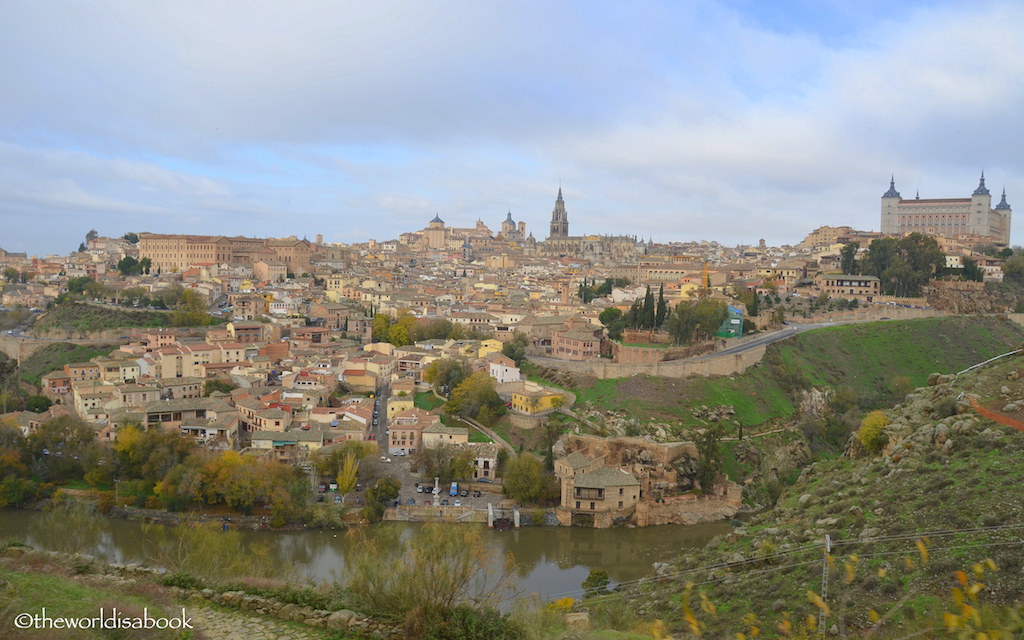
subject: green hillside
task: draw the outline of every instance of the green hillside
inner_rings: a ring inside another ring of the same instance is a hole
[[[58,342],[38,350],[23,362],[20,369],[22,379],[36,385],[40,384],[41,376],[52,371],[62,369],[65,364],[88,361],[95,356],[107,355],[119,345],[112,343],[104,345],[79,345],[63,342]]]
[[[52,330],[63,331],[88,332],[125,327],[163,327],[170,326],[170,316],[169,312],[129,309],[111,305],[104,305],[80,303],[67,303],[50,308],[38,321],[33,328],[37,331],[47,331]]]
[[[841,624],[849,637],[862,637],[872,627],[871,610],[888,617],[875,638],[905,638],[935,628],[927,637],[943,636],[943,613],[962,613],[950,589],[975,582],[982,584],[976,601],[964,598],[980,615],[980,629],[1003,629],[1004,624],[1020,633],[1024,579],[1024,483],[1020,482],[1020,458],[1024,451],[1024,434],[976,414],[964,394],[974,394],[981,404],[1015,418],[1024,418],[1024,384],[1020,383],[1024,357],[1012,356],[960,377],[934,380],[935,385],[918,389],[887,413],[886,447],[874,456],[863,451],[808,466],[772,510],[758,515],[706,548],[668,561],[658,579],[650,579],[608,597],[604,604],[587,602],[589,609],[627,610],[646,620],[662,619],[673,633],[685,629],[680,598],[688,582],[695,585],[691,601],[707,637],[731,637],[750,630],[742,617],[755,614],[762,637],[782,637],[777,630],[787,614],[797,630],[809,616],[816,620],[820,611],[807,593],[822,594],[825,535],[829,536],[832,552],[826,625]],[[700,597],[714,603],[717,617],[700,610]],[[995,571],[984,563],[991,558]]]
[[[962,316],[835,326],[809,331],[770,346],[762,362],[741,375],[682,379],[636,376],[630,378],[599,380],[593,378],[578,380],[575,389],[579,400],[591,404],[595,409],[623,412],[642,421],[664,421],[690,425],[705,424],[693,414],[701,406],[732,405],[736,411],[735,419],[748,426],[793,415],[790,388],[808,383],[835,388],[850,387],[858,395],[862,407],[869,408],[896,401],[901,394],[923,384],[931,372],[955,372],[1024,344],[1024,328],[1002,316]]]

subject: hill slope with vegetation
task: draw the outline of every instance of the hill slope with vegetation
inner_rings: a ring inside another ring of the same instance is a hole
[[[81,303],[67,303],[52,307],[36,322],[33,328],[35,332],[40,333],[51,331],[64,331],[70,338],[72,333],[82,334],[97,331],[127,327],[139,327],[154,328],[170,326],[171,316],[167,312],[121,308],[114,305],[104,305]]]
[[[579,400],[600,411],[624,412],[640,421],[667,421],[689,426],[703,426],[700,406],[732,405],[737,413],[731,417],[746,426],[756,425],[774,418],[787,418],[795,413],[792,390],[813,385],[853,389],[862,408],[872,408],[896,401],[916,386],[923,385],[930,371],[957,371],[1024,344],[1024,328],[1002,316],[959,316],[845,325],[805,332],[770,346],[762,362],[741,375],[682,379],[641,376],[621,379],[567,378],[553,373],[548,376],[575,391]]]
[[[951,622],[970,628],[1021,630],[1020,601],[1024,594],[1024,486],[1019,479],[1019,460],[1024,450],[1024,433],[988,419],[972,409],[971,398],[999,415],[1024,420],[1024,357],[1018,353],[961,376],[929,376],[930,385],[914,390],[896,407],[870,416],[858,436],[843,457],[809,465],[771,511],[755,516],[745,525],[736,521],[734,532],[704,549],[658,566],[657,577],[587,604],[593,609],[618,608],[647,620],[659,618],[673,631],[700,624],[710,637],[726,637],[758,627],[762,637],[780,637],[779,625],[791,624],[796,637],[818,621],[822,594],[827,605],[826,625],[845,636],[860,637],[881,622],[876,638],[909,637],[932,628],[936,636]],[[823,568],[827,564],[831,573],[827,588],[823,588]],[[830,539],[831,561],[825,556],[825,535]],[[693,618],[686,621],[687,597]],[[695,585],[687,596],[687,582]]]

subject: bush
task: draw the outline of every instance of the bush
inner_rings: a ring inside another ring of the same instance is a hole
[[[204,583],[201,579],[186,572],[175,572],[164,576],[161,582],[164,586],[171,587],[177,587],[185,589],[200,589],[204,587]]]
[[[523,630],[512,620],[492,608],[476,608],[464,605],[451,608],[441,608],[419,609],[410,612],[406,619],[406,630],[410,636],[427,640],[475,640],[481,638],[492,640],[518,640],[525,637]]]
[[[887,441],[884,431],[884,427],[888,424],[888,418],[884,412],[879,409],[870,413],[862,420],[860,428],[856,435],[859,441],[867,451],[873,454],[878,453]]]

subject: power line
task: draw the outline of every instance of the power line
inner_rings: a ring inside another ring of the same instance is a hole
[[[616,588],[637,586],[648,581],[676,580],[692,574],[723,569],[730,569],[754,563],[770,561],[784,556],[822,549],[824,545],[821,541],[763,556],[757,556],[735,562],[726,562],[692,568],[670,574],[651,576],[616,584]],[[857,544],[900,541],[914,539],[943,537],[953,535],[973,533],[990,533],[1024,528],[1024,524],[1014,524],[957,529],[950,529],[859,540],[831,541],[833,548],[842,544]],[[743,573],[742,575],[730,575],[695,583],[694,586],[718,583],[731,578],[744,578],[817,563],[818,559]],[[1013,541],[980,543],[976,542],[942,547],[929,547],[928,551],[942,551],[969,548],[983,548],[1023,544],[1019,539]],[[641,595],[650,595],[679,588],[674,586],[638,594],[621,594],[613,596],[600,596],[594,600],[600,602],[613,599],[637,597]],[[915,552],[917,548],[859,554],[860,558],[882,557],[896,555],[904,555]],[[579,590],[548,594],[551,599],[575,595]]]

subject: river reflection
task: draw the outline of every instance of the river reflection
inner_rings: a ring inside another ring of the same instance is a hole
[[[623,528],[598,530],[576,527],[525,527],[517,531],[504,532],[486,531],[483,539],[501,559],[510,551],[521,568],[516,581],[520,597],[535,593],[545,599],[580,595],[582,582],[592,569],[606,571],[614,584],[652,575],[652,563],[671,559],[687,549],[704,546],[714,537],[731,529],[726,521],[688,526],[668,525],[636,529]],[[272,532],[242,530],[243,545],[259,543],[270,547],[271,555],[282,574],[315,582],[344,580],[345,559],[359,542],[357,536],[347,536],[345,530],[319,530]],[[102,521],[102,525],[83,550],[108,562],[154,564],[146,558],[146,535],[158,535],[157,524],[148,529],[139,522],[112,519]],[[33,531],[32,522],[41,516],[37,511],[0,509],[0,538],[12,537],[25,540],[30,546],[44,547],[44,537]],[[378,527],[398,527],[403,535],[414,535],[423,525],[411,523],[384,523]],[[371,537],[377,529],[370,527],[363,531]],[[450,526],[477,526],[469,523]]]

